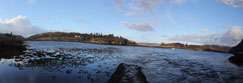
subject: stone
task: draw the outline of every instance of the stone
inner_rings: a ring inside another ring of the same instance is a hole
[[[112,75],[110,79],[109,78],[108,83],[148,83],[148,81],[147,81],[145,76],[143,72],[142,73],[142,68],[137,65],[129,64],[122,63],[120,64],[119,65],[116,70]]]

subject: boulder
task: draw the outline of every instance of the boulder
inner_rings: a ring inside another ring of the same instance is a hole
[[[142,71],[141,67],[137,66],[138,65],[128,64],[123,63],[119,64],[119,65],[116,70],[112,75],[110,79],[109,78],[108,83],[148,83],[148,81],[147,81],[145,76]]]

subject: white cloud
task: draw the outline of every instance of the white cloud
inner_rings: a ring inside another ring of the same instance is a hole
[[[234,46],[236,45],[242,40],[243,36],[242,26],[232,26],[228,31],[223,33],[221,32],[222,33],[216,32],[209,32],[208,30],[204,29],[201,30],[201,33],[193,34],[183,35],[179,35],[172,37],[169,38],[170,41],[185,42],[193,43],[206,44],[214,44],[219,45]]]
[[[242,27],[240,26],[233,26],[228,32],[224,34],[224,37],[227,37],[226,40],[231,40],[231,42],[236,42],[241,40],[243,36],[243,34]]]
[[[46,30],[39,28],[41,27],[34,26],[32,25],[30,20],[27,17],[23,16],[20,15],[20,16],[10,19],[5,19],[7,20],[0,19],[0,33],[10,33],[12,32],[14,34],[26,36],[28,36],[39,33],[46,32]]]
[[[83,23],[81,24],[86,23],[86,20],[85,20],[81,18],[77,18],[75,21],[79,23]]]
[[[143,32],[152,31],[154,31],[153,27],[149,24],[150,23],[144,22],[134,23],[122,22],[123,25],[130,29],[132,29]]]
[[[36,2],[36,0],[28,0],[27,2],[30,4],[32,4]]]
[[[128,12],[124,15],[127,17],[132,16],[136,16],[136,12]]]
[[[183,4],[187,2],[187,0],[171,0],[171,3],[174,4]]]
[[[234,7],[238,7],[243,8],[243,0],[217,0],[220,2],[227,5]]]

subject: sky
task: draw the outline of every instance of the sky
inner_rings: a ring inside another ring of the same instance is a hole
[[[178,42],[190,44],[197,44],[202,45],[207,44],[211,45],[212,44],[230,46],[235,46],[243,39],[243,0],[0,0],[0,33],[11,33],[9,32],[27,37],[38,33],[59,31],[66,32],[92,33],[113,34],[117,36],[122,36],[130,40],[147,43],[169,43]]]

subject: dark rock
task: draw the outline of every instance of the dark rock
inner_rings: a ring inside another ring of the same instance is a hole
[[[243,55],[239,54],[235,54],[235,55],[229,58],[229,61],[232,63],[236,64],[238,66],[243,66]]]
[[[71,70],[66,70],[66,73],[69,74],[73,71]]]
[[[141,67],[140,67],[136,65],[122,63],[120,64],[119,65],[116,70],[112,75],[110,79],[109,78],[108,83],[148,83],[148,81],[147,81],[145,76],[142,71]]]
[[[52,76],[52,79],[55,80],[56,78],[56,76]]]
[[[238,45],[232,48],[229,52],[230,53],[234,54],[234,56],[231,56],[229,59],[230,62],[235,64],[239,66],[242,66],[243,64],[243,39]]]
[[[235,53],[240,54],[238,53],[243,54],[243,39],[238,45],[232,48],[231,48],[229,52],[235,54]]]

